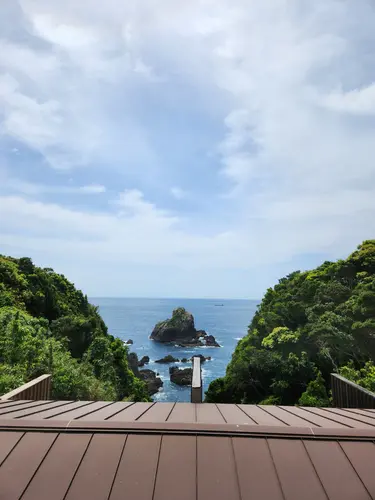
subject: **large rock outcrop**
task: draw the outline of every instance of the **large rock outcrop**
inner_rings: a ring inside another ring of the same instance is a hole
[[[151,334],[150,338],[158,342],[165,343],[172,343],[177,344],[182,347],[186,347],[207,346],[220,347],[215,340],[213,336],[209,335],[203,330],[196,330],[194,323],[194,318],[192,314],[181,307],[174,310],[171,318],[160,322],[156,324]],[[206,342],[208,338],[210,342]]]
[[[192,314],[188,312],[183,308],[178,308],[173,311],[172,318],[159,322],[154,328],[150,338],[156,341],[165,343],[172,342],[187,342],[196,338],[196,330],[194,324],[194,319]]]

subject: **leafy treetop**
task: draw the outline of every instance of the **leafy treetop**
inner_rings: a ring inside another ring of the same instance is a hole
[[[53,397],[57,399],[119,400],[130,399],[135,401],[148,400],[145,384],[135,377],[128,365],[127,348],[120,340],[108,334],[107,328],[96,307],[89,303],[87,297],[62,275],[56,273],[50,268],[43,269],[35,266],[29,257],[17,259],[0,255],[0,395],[44,373],[53,373]]]
[[[363,242],[347,259],[324,263],[313,271],[296,271],[281,279],[274,287],[267,290],[250,324],[247,336],[238,343],[224,377],[211,382],[205,400],[213,402],[233,402],[294,404],[298,403],[316,405],[328,404],[329,376],[332,371],[340,371],[353,378],[361,379],[365,385],[371,385],[368,379],[375,380],[373,362],[375,358],[375,239]]]

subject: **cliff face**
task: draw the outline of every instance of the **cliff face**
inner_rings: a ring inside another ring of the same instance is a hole
[[[375,325],[375,240],[365,242],[345,260],[324,263],[314,270],[302,272],[297,271],[280,280],[274,288],[268,289],[249,327],[248,335],[239,342],[227,368],[225,377],[212,381],[206,394],[206,400],[212,402],[301,404],[315,406],[328,404],[329,378],[331,372],[343,372],[347,376],[365,370],[368,375],[372,371],[373,387],[366,376],[366,386],[375,388]]]

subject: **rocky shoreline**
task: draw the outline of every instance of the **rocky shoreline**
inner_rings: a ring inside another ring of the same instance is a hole
[[[221,347],[218,343],[213,335],[209,335],[203,330],[196,330],[194,322],[194,316],[183,308],[177,308],[172,312],[172,317],[156,324],[149,338],[164,345],[173,345],[185,348],[200,347]],[[149,356],[143,356],[140,360],[135,352],[130,352],[128,356],[129,365],[135,376],[144,381],[147,385],[149,395],[155,395],[164,384],[158,373],[148,368],[140,369],[151,362],[163,365],[174,363],[191,363],[194,357],[200,357],[202,363],[212,360],[210,355],[206,357],[202,354],[198,354],[188,358],[185,357],[180,359],[168,354],[161,358],[151,361]],[[192,382],[192,368],[188,367],[180,368],[174,365],[169,368],[169,378],[172,383],[181,386],[189,386]],[[134,342],[130,338],[125,344],[130,345]]]

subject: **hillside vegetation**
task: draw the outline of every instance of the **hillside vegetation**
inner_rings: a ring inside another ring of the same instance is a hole
[[[30,258],[15,258],[0,256],[0,395],[44,373],[53,373],[53,399],[119,400],[127,399],[137,401],[149,399],[143,382],[136,378],[128,366],[127,349],[120,340],[108,334],[107,328],[99,314],[97,308],[89,303],[86,296],[63,276],[48,268],[44,269],[34,266]]]
[[[375,240],[365,241],[345,260],[324,263],[314,270],[303,272],[297,271],[280,280],[274,288],[268,289],[249,327],[247,336],[239,341],[227,368],[225,377],[212,381],[206,394],[206,401],[213,402],[301,404],[315,406],[329,405],[329,377],[331,372],[339,372],[371,390],[375,390],[375,368],[373,364],[375,357]]]

